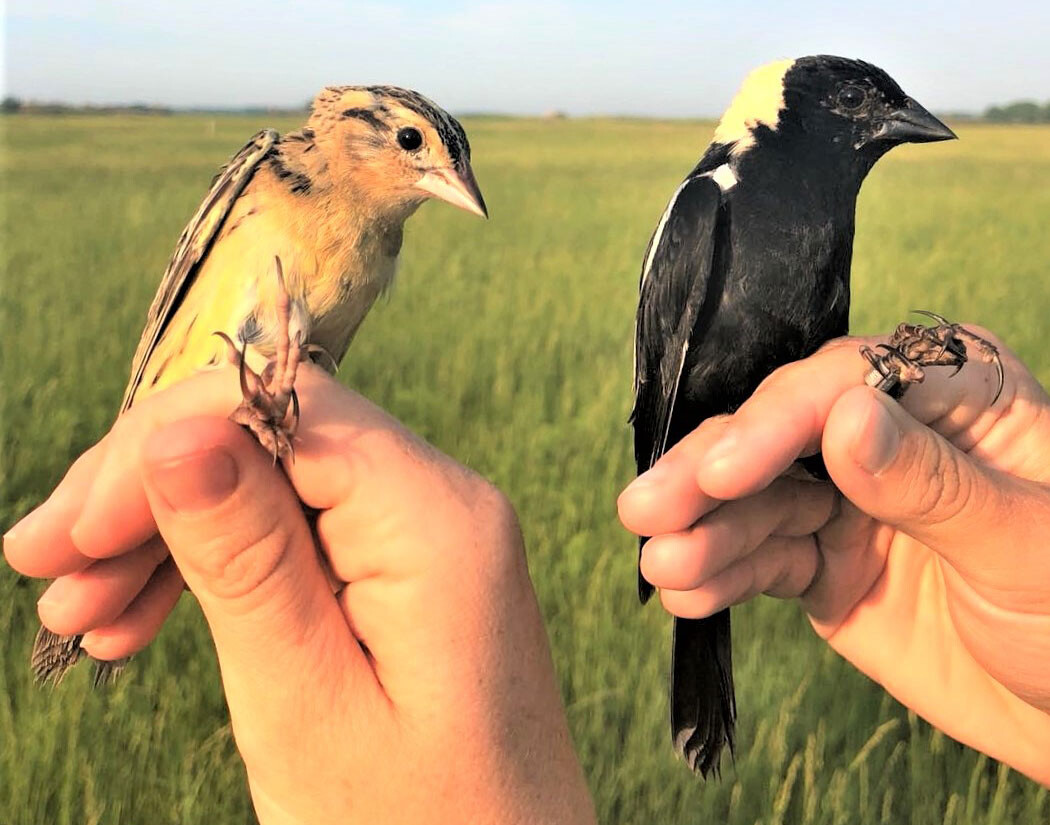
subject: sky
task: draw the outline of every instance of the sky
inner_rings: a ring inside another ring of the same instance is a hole
[[[775,59],[822,52],[860,58],[882,66],[918,101],[939,112],[980,111],[990,104],[1022,99],[1050,100],[1050,2],[923,2],[904,0],[863,3],[844,0],[643,2],[542,0],[530,3],[461,1],[341,2],[334,0],[139,0],[7,0],[4,17],[3,93],[30,100],[101,104],[138,102],[179,107],[295,106],[305,104],[323,85],[389,83],[417,89],[455,112],[618,114],[657,116],[718,116],[750,68]]]

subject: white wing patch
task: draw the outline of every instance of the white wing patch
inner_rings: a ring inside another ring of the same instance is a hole
[[[666,452],[671,423],[686,359],[690,342],[688,336],[683,344],[679,357],[675,380],[668,401],[666,421],[663,435],[658,448],[654,439],[653,450],[650,462],[651,467]]]
[[[641,283],[643,287],[650,273],[651,267],[665,227],[670,215],[681,192],[691,180],[687,178],[675,191],[662,215],[657,227],[651,239],[648,253],[643,268]]]
[[[738,182],[738,178],[728,163],[720,165],[709,175],[715,183],[719,186],[720,190],[724,193],[733,188]]]

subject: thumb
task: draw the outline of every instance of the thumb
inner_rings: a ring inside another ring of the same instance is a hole
[[[862,511],[910,535],[952,561],[973,562],[974,553],[988,550],[979,541],[1009,518],[1011,479],[972,459],[928,427],[913,419],[893,398],[870,387],[858,387],[845,393],[834,405],[827,418],[822,437],[822,450],[828,470],[840,491]]]
[[[326,673],[348,674],[364,655],[353,639],[319,563],[312,537],[299,501],[283,474],[243,429],[228,420],[204,417],[183,420],[160,428],[144,444],[142,456],[143,483],[156,524],[189,587],[199,601],[214,638],[232,716],[251,707],[252,727],[259,730],[258,692],[267,691],[266,709],[280,719],[282,700],[301,701],[301,691],[317,683],[319,662],[325,663]]]

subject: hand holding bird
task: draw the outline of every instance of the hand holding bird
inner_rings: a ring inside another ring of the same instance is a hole
[[[712,144],[672,197],[650,241],[642,269],[636,331],[633,425],[637,468],[641,475],[705,419],[734,411],[776,367],[812,354],[822,343],[847,332],[856,200],[863,180],[881,156],[900,143],[954,139],[952,131],[912,99],[881,69],[860,61],[824,55],[772,63],[752,72],[717,126]],[[702,618],[679,618],[674,621],[671,675],[671,724],[674,746],[692,768],[705,776],[718,770],[722,749],[733,746],[736,714],[728,608]],[[653,594],[653,586],[640,569],[637,588],[643,603]]]
[[[461,124],[438,106],[416,92],[389,86],[337,86],[325,88],[314,101],[308,122],[301,130],[282,136],[271,130],[260,131],[222,169],[180,239],[149,311],[120,411],[200,371],[233,360],[239,363],[244,400],[233,417],[252,431],[275,457],[291,454],[290,432],[285,421],[288,403],[295,404],[294,379],[301,352],[318,351],[337,365],[374,301],[392,283],[407,218],[427,199],[435,197],[485,218],[488,214],[470,164],[470,146]],[[32,653],[32,667],[37,680],[56,683],[82,656],[79,634],[57,634],[41,626]],[[96,684],[107,682],[124,662],[96,662]]]
[[[14,567],[56,573],[75,561],[67,540],[72,532],[95,563],[67,577],[64,597],[41,607],[41,616],[56,627],[84,632],[89,652],[107,660],[137,652],[156,635],[182,589],[180,570],[201,608],[215,642],[231,722],[260,822],[457,822],[467,806],[474,822],[594,823],[593,808],[575,755],[514,509],[490,483],[433,447],[313,365],[305,363],[297,385],[304,409],[295,458],[282,472],[245,432],[224,418],[239,393],[235,371],[228,367],[198,374],[137,404],[106,437],[80,460],[36,518],[22,525],[5,548]],[[155,546],[170,548],[172,555],[144,585],[142,571],[156,565]],[[304,517],[303,502],[320,513],[312,527]]]
[[[827,345],[812,357],[777,369],[734,414],[706,420],[619,496],[620,519],[633,532],[653,536],[642,551],[642,569],[671,613],[694,621],[761,594],[800,599],[815,629],[834,649],[928,721],[956,739],[1008,763],[1039,782],[1050,783],[1046,744],[1050,739],[1050,594],[1044,535],[1049,529],[1050,399],[1022,362],[993,339],[1005,366],[1001,398],[997,366],[974,358],[953,378],[950,370],[928,370],[924,383],[911,387],[899,404],[883,392],[859,384],[865,365],[856,352],[858,343],[874,347],[882,341],[844,338]],[[788,471],[797,459],[821,451],[835,487],[793,477]]]

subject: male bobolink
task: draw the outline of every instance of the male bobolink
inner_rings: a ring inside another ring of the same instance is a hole
[[[233,418],[251,427],[268,448],[283,454],[290,446],[280,424],[293,393],[291,383],[301,347],[325,352],[338,363],[368,310],[393,279],[406,220],[428,197],[436,197],[485,218],[488,214],[470,164],[470,145],[460,123],[421,94],[396,87],[325,87],[314,101],[309,119],[301,130],[281,136],[271,129],[258,132],[220,171],[198,210],[182,234],[148,314],[121,408],[122,414],[138,400],[223,359],[229,346],[243,353],[242,385],[248,398]],[[82,655],[79,636],[60,636],[40,627],[30,661],[37,680],[57,682]],[[121,663],[96,662],[95,684],[109,680]]]
[[[735,410],[777,366],[811,355],[824,341],[847,333],[850,271],[857,194],[865,176],[881,156],[898,143],[939,141],[956,137],[947,127],[907,95],[883,70],[859,61],[830,56],[813,56],[770,64],[751,73],[719,123],[711,145],[671,199],[650,242],[642,270],[636,332],[633,426],[638,472],[648,470],[667,449],[709,417]],[[704,775],[716,769],[724,744],[732,746],[736,712],[731,661],[729,609],[700,620],[674,620],[670,701],[673,744],[691,767]],[[639,572],[639,596],[644,603],[654,590]]]

